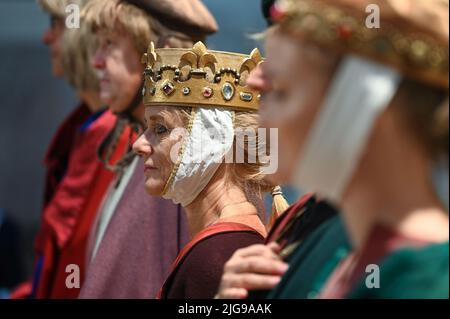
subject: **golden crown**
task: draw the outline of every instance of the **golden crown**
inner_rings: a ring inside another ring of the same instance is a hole
[[[262,57],[258,49],[254,49],[250,55],[215,51],[209,51],[202,42],[197,42],[192,49],[177,49],[169,48],[155,49],[153,42],[149,45],[147,53],[142,56],[142,62],[147,65],[144,72],[145,80],[143,91],[143,101],[146,106],[157,105],[166,105],[200,107],[222,107],[240,110],[258,110],[259,93],[247,87],[245,83],[246,76],[263,61]]]

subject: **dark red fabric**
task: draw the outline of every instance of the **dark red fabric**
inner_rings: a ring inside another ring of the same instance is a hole
[[[173,264],[169,275],[159,293],[157,299],[209,299],[213,298],[219,285],[224,265],[227,261],[237,249],[264,242],[264,238],[253,228],[243,224],[230,222],[223,222],[211,226],[198,233],[182,250]]]
[[[78,107],[69,115],[59,127],[48,148],[44,160],[44,164],[46,172],[43,207],[46,206],[53,196],[58,185],[66,172],[71,152],[74,145],[78,130],[83,123],[87,120],[91,113],[87,106],[83,103],[80,103]]]

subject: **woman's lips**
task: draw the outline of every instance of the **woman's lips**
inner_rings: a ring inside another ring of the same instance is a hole
[[[144,172],[148,172],[157,169],[153,166],[149,165],[145,165],[144,168]]]

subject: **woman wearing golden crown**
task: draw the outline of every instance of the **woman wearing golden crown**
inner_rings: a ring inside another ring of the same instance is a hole
[[[250,56],[223,52],[209,51],[200,41],[191,49],[154,49],[152,43],[143,59],[147,63],[144,93],[146,132],[134,143],[134,149],[145,161],[146,188],[149,194],[161,196],[183,206],[186,212],[191,240],[179,255],[160,293],[158,298],[212,298],[216,293],[225,261],[239,248],[258,243],[262,243],[266,234],[266,229],[251,198],[271,188],[263,180],[261,155],[256,153],[264,144],[259,142],[257,109],[258,105],[257,92],[245,87],[245,76],[263,60],[256,48]],[[237,133],[238,129],[247,130],[247,136]]]
[[[271,297],[293,298],[305,277],[315,273],[316,280],[307,297],[332,298],[449,298],[449,227],[448,212],[434,187],[432,177],[433,168],[442,159],[448,163],[448,0],[283,0],[272,7],[272,16],[278,25],[268,33],[266,62],[261,66],[258,82],[255,73],[246,81],[248,85],[261,91],[261,111],[262,127],[279,127],[280,164],[275,179],[279,182],[290,182],[301,189],[316,192],[339,207],[352,247],[351,251],[340,250],[323,262],[321,272],[299,266],[303,260],[293,261]],[[248,269],[248,258],[238,251],[230,263],[243,265],[239,268],[226,268],[218,297],[239,297],[243,291],[259,288],[256,281],[249,285],[251,276],[258,272],[259,283],[274,275],[261,269]],[[252,254],[253,263],[263,264],[272,249],[268,247]]]

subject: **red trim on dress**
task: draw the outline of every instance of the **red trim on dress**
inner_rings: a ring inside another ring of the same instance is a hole
[[[181,251],[176,259],[173,263],[170,269],[169,275],[166,280],[163,286],[157,296],[157,299],[165,299],[167,295],[167,290],[172,281],[181,265],[188,255],[196,245],[205,240],[213,236],[220,234],[232,232],[252,232],[261,235],[260,233],[250,226],[239,223],[231,222],[222,222],[210,226],[206,228],[197,234]]]

